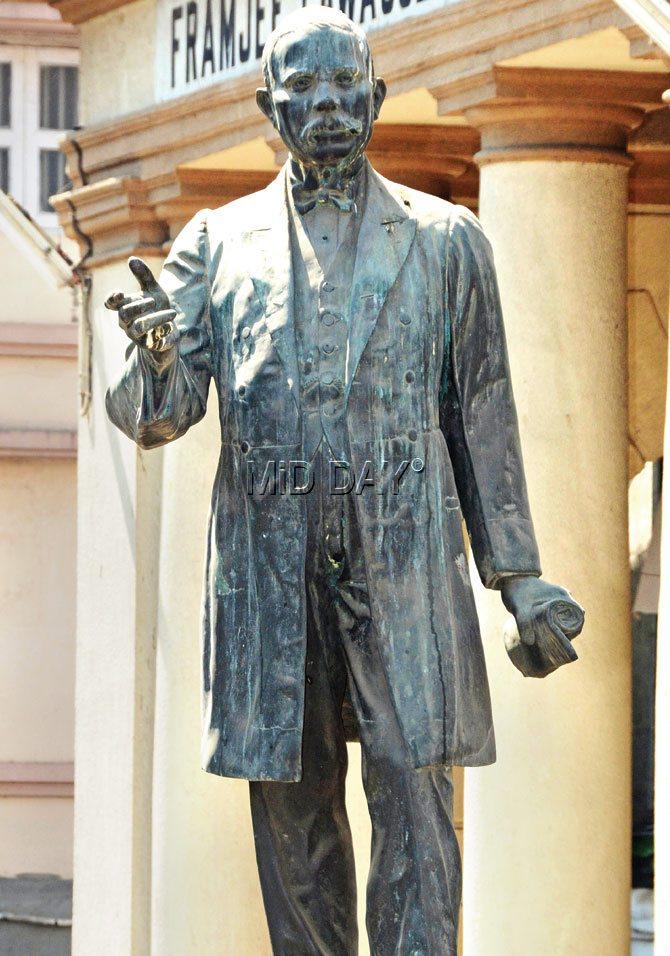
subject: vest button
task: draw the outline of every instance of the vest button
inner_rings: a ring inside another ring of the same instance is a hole
[[[333,313],[329,311],[322,311],[321,315],[321,319],[324,325],[331,326],[337,321],[339,317]]]
[[[405,377],[405,381],[409,384],[413,383],[415,380],[415,376],[414,372],[410,370],[406,372]]]
[[[309,360],[308,360],[303,363],[303,371],[306,375],[307,374],[311,373],[313,366],[311,361]]]
[[[322,351],[327,355],[331,354],[335,351],[336,347],[334,344],[328,342],[322,345]]]
[[[238,394],[241,398],[242,397],[246,394],[246,386],[242,385],[238,387]]]
[[[242,335],[245,339],[249,337],[251,334],[251,329],[248,327],[244,327],[242,331]]]
[[[327,373],[321,376],[321,380],[322,384],[327,386],[333,384],[334,380],[334,375]]]
[[[401,314],[400,317],[400,322],[404,325],[409,325],[411,322],[411,316],[410,316],[406,314]]]
[[[417,430],[411,429],[407,432],[409,440],[413,442],[417,440],[418,436]]]
[[[325,279],[321,284],[320,289],[324,292],[331,292],[335,290],[335,285]]]
[[[244,454],[246,455],[249,451],[250,450],[250,446],[248,442],[243,440],[240,444],[240,451]]]

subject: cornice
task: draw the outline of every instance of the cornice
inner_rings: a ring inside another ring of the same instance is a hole
[[[0,762],[0,797],[32,797],[55,798],[72,798],[74,794],[74,766],[72,762],[9,761],[11,762]]]
[[[52,20],[41,20],[33,19],[0,17],[0,30],[2,38],[2,45],[60,48],[78,48],[80,44],[80,34],[78,29],[71,24]]]
[[[73,360],[77,358],[78,328],[76,324],[55,323],[4,323],[0,324],[0,356],[6,357],[37,358],[53,358]]]
[[[22,459],[26,458],[69,459],[77,458],[77,435],[76,431],[35,429],[1,429],[0,434],[0,459],[9,458]]]
[[[644,120],[644,111],[639,108],[618,104],[556,100],[502,100],[469,109],[466,114],[470,123],[481,131],[482,148],[475,158],[480,167],[493,162],[536,160],[571,161],[631,166],[633,162],[627,152],[628,136]]]
[[[139,253],[145,255],[163,255],[163,245],[168,236],[166,223],[157,219],[155,210],[147,195],[147,185],[138,179],[128,177],[109,179],[61,194],[52,198],[52,204],[68,237],[80,242],[84,236],[92,246],[85,265],[90,268],[102,263]]]
[[[670,112],[666,108],[662,108],[655,113],[648,115],[643,125],[634,133],[629,142],[628,150],[634,162],[629,182],[630,202],[641,207],[655,207],[670,206]]]
[[[80,24],[94,18],[135,2],[135,0],[48,0],[49,4],[60,12],[63,20],[73,24]]]
[[[480,137],[478,131],[469,126],[462,125],[424,124],[377,124],[367,152],[373,166],[385,177],[421,191],[472,205],[476,203],[478,194],[478,177],[473,157],[479,148]]]
[[[670,84],[670,70],[661,72],[641,72],[587,69],[564,69],[505,67],[495,66],[493,72],[496,97],[547,100],[551,99],[573,104],[577,107],[584,102],[603,105],[622,104],[656,110],[661,105],[663,94]]]

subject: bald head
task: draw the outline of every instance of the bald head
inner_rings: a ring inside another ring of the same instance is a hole
[[[373,77],[373,66],[369,44],[364,31],[342,12],[329,7],[317,6],[300,9],[282,18],[280,22],[268,38],[264,46],[262,58],[262,71],[267,88],[270,89],[274,80],[273,65],[273,53],[279,41],[290,41],[292,37],[301,37],[310,31],[340,31],[351,35],[366,65],[369,78]]]

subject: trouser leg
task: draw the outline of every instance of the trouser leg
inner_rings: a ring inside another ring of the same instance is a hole
[[[363,778],[373,830],[371,861],[367,890],[367,911],[366,920],[371,952],[376,956],[456,956],[461,885],[461,859],[452,820],[453,787],[450,768],[402,769],[392,762],[372,756],[363,745]]]
[[[251,806],[258,866],[274,956],[357,956],[356,890],[352,842],[345,806],[345,785],[347,754],[341,719],[341,707],[346,681],[346,671],[341,655],[330,653],[323,630],[322,614],[314,605],[312,589],[308,604],[308,626],[305,709],[302,754],[303,776],[298,783],[254,782],[250,784]]]
[[[371,615],[360,546],[355,527],[348,529],[347,563],[337,589],[336,614],[349,674],[350,696],[359,727],[363,761],[363,779],[372,825],[372,851],[367,893],[367,927],[372,956],[455,956],[461,891],[461,858],[453,823],[453,789],[451,769],[443,766],[414,770],[397,720]]]

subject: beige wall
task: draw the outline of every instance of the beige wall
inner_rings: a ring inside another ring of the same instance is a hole
[[[86,125],[109,121],[119,116],[145,107],[154,102],[154,65],[156,0],[140,0],[81,25],[81,109],[82,123]],[[123,70],[118,69],[119,60],[123,59]]]
[[[72,877],[72,845],[73,799],[55,798],[21,797],[12,798],[0,798],[0,831],[2,838],[0,845],[0,876],[14,876],[20,873],[44,873],[67,877]]]
[[[75,465],[74,461],[0,460],[0,661],[0,714],[0,762],[70,762],[73,758],[74,715],[73,701],[75,628]],[[72,870],[72,800],[34,797],[15,798],[0,797],[0,875],[13,875],[20,872],[55,872],[66,877]]]
[[[0,321],[13,322],[33,322],[42,323],[71,321],[75,310],[72,291],[68,287],[55,288],[46,265],[43,273],[36,270],[35,261],[40,252],[35,248],[30,249],[29,254],[24,254],[24,249],[18,245],[16,232],[4,232],[5,221],[0,218],[0,260],[3,264],[3,277],[11,281],[3,281],[3,295],[0,304]],[[0,403],[0,410],[5,408],[4,403]]]
[[[0,725],[0,761],[72,761],[74,724],[73,703],[75,609],[74,598],[74,567],[76,542],[75,513],[75,463],[71,461],[23,460],[0,460],[0,572],[2,611],[0,630],[0,712],[4,715]]]
[[[40,350],[49,352],[50,325],[62,327],[77,317],[71,289],[60,286],[30,238],[4,218],[0,223],[0,259],[3,263],[3,294],[0,308],[0,431],[22,432],[34,457],[0,457],[0,756],[0,876],[29,871],[72,875],[73,797],[49,795],[64,788],[60,781],[71,774],[74,744],[74,675],[76,588],[76,460],[41,457],[48,431],[75,431],[77,418],[77,370],[75,357],[39,357]],[[32,349],[21,344],[32,337],[21,332],[20,325],[39,324],[38,347]],[[33,795],[20,796],[28,788]]]
[[[75,362],[61,359],[5,356],[0,359],[0,429],[36,429],[75,430],[78,405]]]

